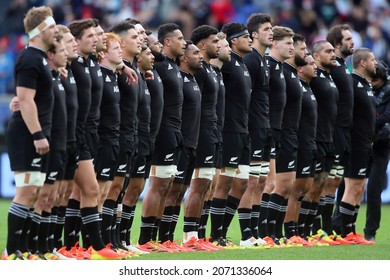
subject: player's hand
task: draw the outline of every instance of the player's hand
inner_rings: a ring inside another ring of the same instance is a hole
[[[13,112],[21,111],[20,110],[20,106],[19,101],[17,96],[13,97],[9,105],[9,109]]]
[[[135,71],[131,68],[127,66],[125,66],[124,70],[123,68],[123,72],[127,77],[127,83],[130,85],[138,83],[138,77]]]
[[[34,145],[36,149],[36,153],[40,154],[38,155],[43,155],[49,152],[50,148],[48,140],[45,137],[44,139],[36,140],[34,140]]]
[[[58,68],[58,70],[60,79],[66,79],[68,76],[68,71],[65,67],[62,67]]]
[[[145,72],[145,79],[148,80],[154,80],[154,75],[153,71],[149,70]]]

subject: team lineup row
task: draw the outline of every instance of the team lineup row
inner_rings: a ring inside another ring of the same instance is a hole
[[[15,174],[16,194],[9,209],[7,246],[2,259],[124,259],[133,255],[153,252],[210,251],[232,248],[302,246],[352,244],[374,244],[355,232],[355,224],[368,170],[374,133],[375,107],[370,81],[376,71],[377,62],[372,51],[366,48],[355,49],[348,25],[339,25],[330,29],[326,40],[316,42],[309,53],[303,36],[286,27],[272,25],[270,15],[252,14],[245,25],[237,22],[226,23],[219,32],[215,27],[203,25],[194,29],[189,40],[185,40],[178,25],[169,22],[160,26],[156,37],[135,20],[127,19],[119,22],[105,33],[96,19],[85,19],[72,22],[67,26],[56,25],[50,8],[43,6],[29,10],[24,20],[25,29],[29,36],[29,44],[19,55],[15,65],[16,96],[9,105],[13,112],[7,131],[7,144],[12,169]],[[130,244],[130,234],[136,205],[147,178],[150,185],[142,202],[141,229],[137,244]],[[345,181],[345,191],[340,203],[341,226],[339,233],[334,233],[331,223],[335,191],[343,177]],[[231,221],[237,211],[241,232],[240,245],[234,245],[226,237]],[[183,198],[188,188],[184,206],[183,240],[180,246],[173,238]],[[352,54],[353,74],[345,66],[345,58]],[[205,234],[209,215],[211,224],[210,238]]]

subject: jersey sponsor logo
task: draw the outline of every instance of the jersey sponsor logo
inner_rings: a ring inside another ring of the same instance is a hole
[[[85,73],[90,74],[89,68],[87,67],[85,67]]]
[[[291,169],[289,168],[294,168],[295,166],[295,160],[291,161],[288,163],[288,168]]]
[[[324,74],[321,72],[319,77],[322,78],[326,78]]]
[[[167,154],[165,157],[164,161],[173,161],[173,157],[174,153],[170,153],[172,154]]]
[[[342,65],[337,61],[336,60],[336,66],[338,67]]]
[[[351,74],[348,68],[345,69],[346,74],[350,75]]]
[[[261,63],[261,67],[265,66],[264,65],[262,60]]]
[[[109,76],[106,76],[105,81],[107,82],[111,82],[111,78],[110,80]]]
[[[366,174],[367,168],[361,168],[360,170],[359,168],[358,175],[361,176],[365,176]]]
[[[41,158],[34,158],[32,161],[31,166],[36,167],[40,167],[41,165]]]
[[[162,83],[161,77],[159,76],[158,75],[158,79],[157,79],[159,83]]]
[[[95,64],[92,59],[90,65],[91,67],[95,67]]]
[[[236,159],[237,161],[238,157],[231,157],[229,161],[229,163],[233,164],[237,164]]]
[[[137,172],[138,173],[145,173],[145,165],[138,167]]]
[[[176,176],[177,177],[178,177],[184,173],[184,171],[177,171]]]
[[[55,81],[57,79],[54,77],[52,77],[52,81]]]
[[[337,88],[336,87],[336,86],[334,82],[332,81],[329,82],[329,83],[331,87]]]
[[[112,168],[103,168],[101,174],[99,175],[107,177],[110,175],[108,174],[111,169]]]
[[[247,228],[244,229],[243,232],[247,232],[251,231],[251,229],[247,227]]]
[[[97,74],[99,77],[102,76],[102,73],[100,69],[97,71]]]
[[[84,63],[84,61],[83,57],[79,56],[77,60],[79,63]]]
[[[118,168],[118,170],[123,170],[121,171],[125,170],[126,166],[127,168],[127,164],[122,164],[124,165],[119,165]]]
[[[302,170],[301,174],[309,174],[310,172],[310,166],[305,166],[307,167],[302,168]]]
[[[286,78],[284,76],[284,73],[282,71],[280,74],[280,78],[282,79]]]
[[[179,72],[178,71],[177,76],[179,79],[182,79],[181,73]]]
[[[148,89],[145,89],[145,95],[150,95],[150,93]]]
[[[276,63],[275,70],[279,70],[280,68],[278,63],[277,65]]]
[[[113,90],[115,93],[119,93],[120,91],[119,92],[119,87],[118,86],[115,86],[114,85]]]
[[[358,82],[357,88],[358,87],[359,88],[363,88],[363,84],[362,86],[361,82]]]
[[[209,155],[211,156],[206,156],[204,162],[205,163],[213,163],[213,155]]]
[[[191,81],[186,77],[184,77],[184,82],[187,83]]]
[[[46,66],[48,63],[46,59],[44,58],[43,57],[43,61],[42,61],[44,66]]]
[[[223,80],[220,80],[220,85],[223,85],[224,87],[224,83]]]
[[[22,229],[19,230],[14,232],[16,235],[21,235],[22,233]]]
[[[244,76],[250,76],[249,73],[250,72],[246,70],[242,73],[244,73]]]
[[[174,68],[170,65],[172,64],[168,64],[168,70],[170,70]]]
[[[58,171],[53,171],[55,172],[51,172],[48,177],[50,179],[55,179],[58,173]]]
[[[58,87],[60,91],[64,91],[64,88],[62,84],[61,83],[57,85],[59,86]]]
[[[295,78],[297,77],[293,74],[295,73],[291,73],[291,78]]]
[[[304,87],[302,87],[302,90],[303,92],[307,92],[307,89]]]
[[[206,72],[209,74],[210,73],[209,69],[206,68]]]
[[[213,77],[214,83],[218,83],[218,81],[216,77]]]
[[[236,66],[240,67],[240,65],[237,60],[235,63],[235,67]]]
[[[373,97],[373,94],[371,90],[369,91],[367,91],[367,95],[371,97]]]
[[[252,156],[255,157],[261,158],[261,154],[262,150],[256,150],[254,151]]]
[[[200,91],[200,90],[198,85],[194,85],[193,88],[194,91]]]
[[[311,98],[311,100],[316,101],[316,99],[314,95],[312,93]]]
[[[70,77],[70,81],[69,79],[70,83],[71,84],[76,84],[74,77]]]

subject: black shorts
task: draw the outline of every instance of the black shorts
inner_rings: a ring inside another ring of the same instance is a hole
[[[34,145],[34,141],[32,136],[25,125],[26,124],[18,124],[15,122],[9,124],[6,139],[9,158],[12,171],[38,171],[44,173],[46,173],[48,167],[47,163],[48,157],[48,153],[42,156],[36,153],[36,149]]]
[[[96,176],[98,180],[104,181],[113,180],[115,173],[115,168],[117,159],[119,152],[119,143],[111,142],[107,140],[102,139],[100,147],[99,147],[94,167],[95,167]]]
[[[125,177],[126,173],[132,173],[133,168],[133,164],[137,155],[138,145],[138,136],[133,136],[135,137],[128,138],[128,139],[120,137],[120,148],[119,155],[118,155],[115,167],[115,177]]]
[[[270,157],[270,159],[274,159],[276,158],[280,148],[281,131],[279,129],[275,129],[271,128],[271,139],[270,144],[266,146],[266,153],[269,153]]]
[[[370,170],[372,162],[372,158],[373,154],[372,147],[368,147],[363,145],[356,145],[356,150],[353,142],[352,147],[352,152],[350,156],[350,160],[349,165],[345,166],[344,177],[348,178],[357,179],[363,179],[369,177]]]
[[[272,142],[272,138],[271,129],[269,128],[257,128],[259,129],[254,129],[249,132],[250,133],[251,141],[251,161],[268,161],[269,163],[270,149],[265,150],[266,147],[270,147]]]
[[[57,180],[62,180],[64,179],[65,169],[65,165],[67,153],[66,151],[60,151],[52,150],[49,152],[48,163],[48,169],[46,175],[45,184],[49,184],[52,185]]]
[[[151,152],[151,143],[150,136],[146,135],[141,135],[141,133],[138,137],[138,151],[131,177],[138,178],[147,178],[149,174],[147,173],[146,172],[146,167],[147,159]]]
[[[329,173],[329,172],[334,164],[334,147],[333,143],[325,142],[317,142],[317,147],[316,164],[315,173],[320,173],[325,172]]]
[[[200,129],[199,133],[198,144],[196,151],[195,168],[208,167],[215,167],[216,150],[218,142],[219,142],[217,129]]]
[[[85,150],[84,154],[82,151],[80,154],[80,160],[87,160],[92,159],[94,163],[95,163],[100,145],[100,141],[99,134],[96,132],[87,132],[86,131],[85,136],[86,143],[89,148],[88,150]]]
[[[315,172],[315,165],[316,161],[315,160],[317,151],[315,150],[308,150],[298,149],[297,158],[296,178],[306,178],[313,177]]]
[[[223,152],[222,167],[229,167],[238,168],[238,165],[249,165],[250,161],[250,147],[251,143],[249,133],[224,132],[223,135],[224,142],[223,143]]]
[[[177,168],[177,172],[174,179],[174,183],[180,183],[186,185],[186,186],[190,184],[194,169],[195,160],[196,156],[196,151],[192,148],[183,147],[181,151],[180,156],[179,162]]]
[[[292,172],[296,171],[296,166],[298,146],[298,140],[296,135],[290,135],[284,134],[282,133],[280,144],[280,148],[276,159],[276,173]]]
[[[65,169],[64,180],[73,180],[75,176],[76,169],[78,168],[79,154],[79,150],[78,150],[76,141],[74,141],[67,144],[66,159],[66,167]]]
[[[179,153],[182,146],[182,136],[180,132],[176,131],[171,131],[164,128],[160,128],[159,132],[156,138],[155,145],[155,151],[153,156],[152,165],[158,165],[162,166],[167,165],[177,165],[179,158]]]
[[[335,156],[334,165],[339,165],[344,166],[348,163],[350,154],[351,152],[351,144],[350,129],[345,127],[340,127],[336,126],[334,129],[333,137],[333,141],[335,150]]]

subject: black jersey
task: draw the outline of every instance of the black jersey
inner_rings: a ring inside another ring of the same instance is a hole
[[[301,116],[299,122],[298,136],[299,146],[300,149],[309,150],[316,150],[316,140],[317,118],[317,102],[315,97],[308,83],[301,79],[300,81],[302,85],[302,93],[303,91],[302,100],[302,105]]]
[[[85,133],[86,123],[87,118],[89,111],[91,103],[91,92],[92,82],[89,69],[89,64],[87,59],[81,56],[73,61],[70,66],[72,70],[74,77],[76,81],[77,89],[77,95],[79,107],[77,117],[77,130],[82,133]]]
[[[78,107],[79,107],[77,97],[77,87],[76,82],[71,69],[69,65],[67,65],[66,68],[68,72],[68,75],[66,79],[62,79],[61,82],[65,90],[66,96],[67,123],[67,141],[70,142],[76,141],[76,126]]]
[[[184,98],[182,111],[182,124],[181,131],[183,138],[183,146],[186,147],[195,149],[197,147],[199,132],[201,116],[201,94],[200,89],[194,76],[187,72],[181,70],[181,74],[183,78],[183,94]]]
[[[286,103],[283,114],[282,125],[282,133],[291,133],[296,134],[298,129],[298,125],[301,113],[302,99],[302,89],[300,81],[297,74],[297,69],[289,63],[285,62],[283,64],[283,71],[285,79],[286,85]]]
[[[201,117],[200,124],[202,128],[216,129],[218,117],[217,118],[216,108],[218,96],[219,85],[217,75],[215,71],[207,61],[202,61],[203,67],[195,72],[195,77],[198,84],[202,95],[201,102]]]
[[[375,127],[375,117],[376,113],[375,102],[371,86],[365,78],[353,72],[352,76],[353,80],[354,98],[353,123],[351,130],[351,139],[353,143],[359,143],[359,145],[366,147],[371,147],[373,140],[374,133]]]
[[[122,136],[126,139],[132,139],[137,133],[137,125],[138,123],[137,112],[139,96],[139,92],[140,88],[138,83],[130,85],[127,82],[127,76],[124,74],[120,74],[118,77],[118,85],[120,92],[120,114],[121,118],[120,125],[120,129]],[[132,67],[131,63],[127,60],[123,60],[128,67]]]
[[[159,75],[156,70],[153,70],[154,78],[153,80],[146,80],[147,85],[151,98],[151,106],[150,104],[151,109],[150,132],[150,136],[153,143],[159,130],[161,122],[164,103],[163,92],[163,86],[162,81]]]
[[[339,93],[339,97],[337,105],[337,109],[336,126],[345,127],[350,127],[352,124],[353,107],[354,101],[353,87],[353,83],[351,74],[346,65],[344,59],[340,57],[336,57],[337,61],[337,67],[331,68],[331,75],[337,87]]]
[[[219,86],[217,102],[216,108],[217,118],[217,127],[218,131],[222,131],[224,126],[225,110],[225,86],[224,84],[222,71],[218,67],[213,65],[214,66],[212,66],[217,75],[217,77],[219,82]]]
[[[254,48],[251,53],[244,55],[244,61],[250,74],[252,81],[252,91],[250,103],[249,116],[249,130],[252,130],[260,128],[270,128],[269,113],[269,69],[264,57]]]
[[[226,132],[248,133],[248,124],[249,106],[251,94],[251,78],[248,70],[241,57],[234,52],[232,52],[230,61],[224,63],[221,69],[223,76],[226,91],[225,100],[225,118],[225,122],[223,130]]]
[[[138,126],[138,130],[139,134],[143,133],[141,134],[148,136],[150,135],[150,131],[151,111],[151,96],[148,88],[146,82],[145,78],[141,74],[142,78],[139,81],[141,88],[139,100],[138,111],[138,119],[139,121]]]
[[[120,94],[118,85],[117,80],[117,75],[110,69],[101,65],[100,69],[102,73],[103,85],[103,91],[101,104],[100,111],[100,121],[98,129],[99,137],[102,139],[108,140],[116,144],[119,140],[120,128]]]
[[[332,79],[329,73],[323,69],[318,67],[317,72],[317,77],[313,79],[310,83],[310,85],[315,96],[317,101],[318,109],[317,133],[316,140],[319,142],[333,142],[333,132],[336,120],[337,111],[338,91],[335,84]]]
[[[161,79],[163,84],[164,94],[164,102],[163,113],[162,117],[161,126],[169,130],[174,131],[180,132],[181,126],[182,111],[183,97],[183,81],[180,72],[179,68],[174,60],[170,57],[166,56],[164,61],[158,62],[156,63],[155,67]]]
[[[52,118],[51,141],[50,145],[52,150],[59,151],[66,151],[67,137],[67,129],[64,129],[67,123],[66,95],[64,88],[59,78],[59,73],[53,70],[52,69],[52,74],[54,101],[53,113]]]
[[[269,95],[269,111],[270,127],[274,129],[281,129],[283,115],[284,109],[286,102],[286,84],[284,75],[283,70],[283,63],[270,56],[266,56],[268,68],[269,68],[270,77],[269,86],[270,90]]]
[[[39,122],[42,130],[45,136],[50,136],[51,130],[52,114],[54,102],[54,97],[52,89],[52,75],[46,59],[45,53],[41,50],[34,47],[28,47],[21,51],[21,52],[17,58],[14,69],[15,81],[16,87],[23,87],[36,90],[34,99],[37,109]],[[20,110],[12,114],[12,121],[18,123],[24,123]]]
[[[90,74],[92,82],[91,93],[91,104],[89,112],[87,117],[86,130],[89,132],[97,132],[99,124],[100,114],[100,106],[102,98],[103,90],[103,84],[102,73],[95,54],[90,54],[89,64]]]

